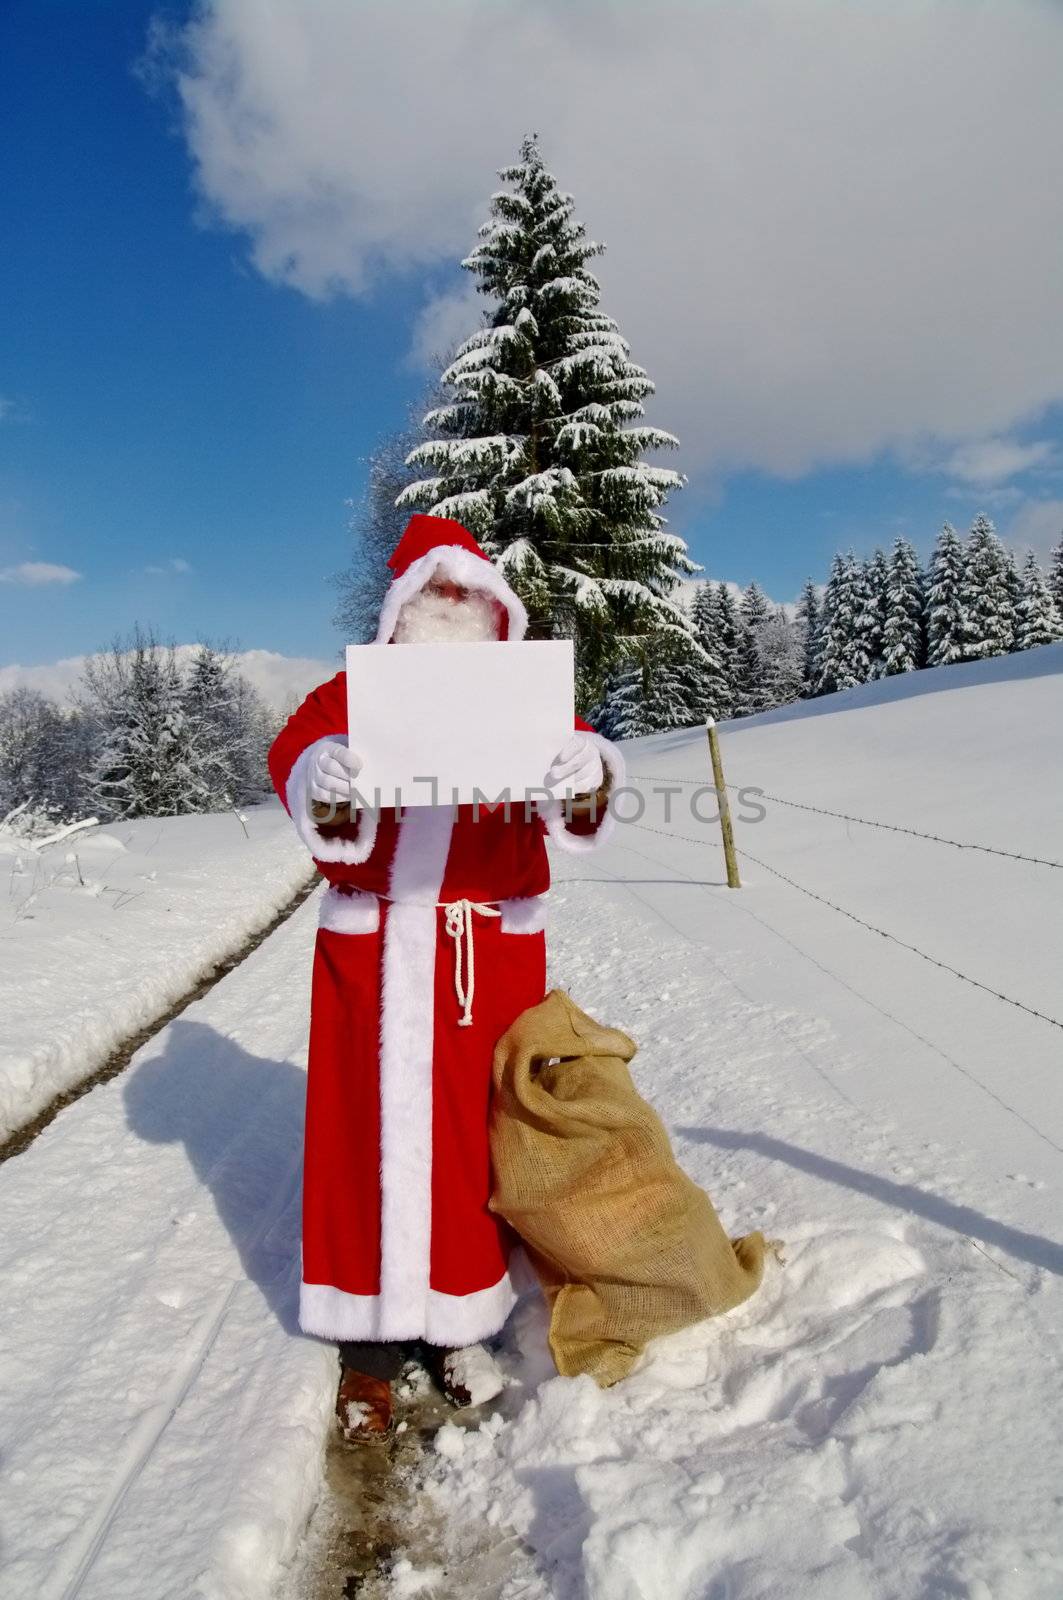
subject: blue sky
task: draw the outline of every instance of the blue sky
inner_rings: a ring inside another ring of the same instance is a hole
[[[238,227],[242,202],[211,173],[172,96],[151,96],[132,68],[144,51],[151,8],[143,4],[8,0],[0,24],[0,102],[11,163],[1,203],[0,293],[5,314],[0,369],[0,663],[36,664],[96,649],[138,620],[182,641],[203,635],[294,655],[329,657],[341,641],[330,623],[336,597],[328,578],[348,561],[347,499],[361,494],[366,451],[398,424],[426,377],[409,354],[427,317],[457,333],[468,316],[455,259],[469,246],[499,166],[514,156],[513,129],[482,141],[462,178],[467,198],[421,250],[394,241],[322,295],[309,268],[258,270],[251,248],[276,234],[283,205]],[[1061,492],[1056,453],[1063,417],[1041,388],[946,435],[889,442],[817,436],[787,461],[785,410],[770,441],[731,444],[721,460],[702,442],[698,393],[661,344],[657,371],[652,321],[636,322],[641,342],[621,314],[634,293],[622,275],[635,249],[613,218],[607,259],[618,261],[615,302],[606,297],[659,386],[653,417],[694,443],[674,460],[692,479],[669,513],[711,574],[744,583],[755,577],[777,598],[792,598],[806,574],[822,577],[833,550],[850,543],[865,550],[904,531],[924,549],[945,516],[963,526],[983,504],[1005,530],[1044,546]],[[554,162],[593,233],[597,199],[573,154],[574,177]],[[414,204],[397,183],[395,215]],[[206,192],[215,214],[208,226],[199,221]],[[51,566],[79,576],[42,582]],[[179,25],[188,12],[171,6],[164,16]],[[703,381],[716,397],[722,387],[710,370]]]
[[[326,577],[346,563],[346,498],[360,492],[363,455],[377,433],[399,422],[414,373],[401,369],[395,323],[409,320],[416,284],[397,285],[384,304],[338,300],[325,306],[267,283],[245,265],[238,240],[194,225],[188,156],[163,106],[148,97],[129,69],[144,47],[144,5],[42,4],[16,5],[4,28],[2,99],[21,156],[6,186],[0,285],[7,329],[0,390],[17,408],[0,430],[0,567],[35,561],[65,565],[84,575],[70,584],[0,587],[3,660],[31,663],[94,649],[139,619],[183,640],[201,632],[292,653],[323,654],[336,644],[329,621],[335,598]],[[149,573],[177,559],[192,570]]]

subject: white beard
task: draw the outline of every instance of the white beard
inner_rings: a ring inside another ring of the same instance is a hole
[[[393,636],[394,643],[417,643],[498,641],[497,602],[487,595],[472,590],[462,601],[455,601],[422,589],[400,608]]]

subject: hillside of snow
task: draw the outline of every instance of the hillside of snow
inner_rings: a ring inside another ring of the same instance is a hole
[[[1063,1037],[1058,953],[1063,943],[1061,818],[1063,648],[917,676],[722,729],[744,885],[728,891],[704,785],[709,771],[702,729],[636,742],[627,757],[645,808],[600,853],[554,857],[550,976],[588,1010],[636,1037],[635,1080],[668,1124],[679,1161],[711,1195],[731,1232],[760,1227],[782,1243],[782,1257],[746,1306],[651,1347],[635,1374],[611,1391],[552,1375],[539,1296],[521,1302],[501,1341],[510,1383],[497,1413],[471,1428],[444,1427],[415,1487],[394,1482],[409,1542],[364,1597],[421,1593],[471,1600],[1057,1600],[1062,1591]],[[11,1313],[0,1328],[0,1555],[11,1600],[316,1600],[313,1518],[337,1375],[331,1348],[296,1331],[299,1149],[315,896],[230,975],[142,1047],[123,1076],[83,1097],[0,1171],[0,1286]]]
[[[710,1192],[733,1234],[758,1226],[783,1241],[784,1262],[746,1306],[652,1347],[640,1370],[613,1391],[551,1376],[540,1306],[519,1307],[505,1338],[512,1385],[503,1414],[473,1433],[445,1428],[426,1485],[448,1539],[442,1558],[427,1537],[415,1557],[440,1594],[560,1600],[885,1600],[1057,1600],[1062,1591],[1063,1356],[1063,869],[959,846],[980,845],[1063,863],[1063,648],[910,676],[722,728],[728,782],[779,796],[756,821],[756,797],[733,795],[744,888],[725,888],[718,828],[693,816],[689,797],[709,778],[703,730],[632,742],[626,754],[646,811],[601,855],[557,862],[552,977],[590,1011],[636,1037],[635,1081],[667,1120],[681,1164]],[[506,1528],[519,1534],[508,1588],[483,1586]],[[957,840],[949,845],[795,808],[797,803]],[[904,947],[908,944],[985,986],[980,989]]]

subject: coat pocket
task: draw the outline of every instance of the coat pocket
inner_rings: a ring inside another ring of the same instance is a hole
[[[505,934],[531,934],[544,932],[546,924],[546,895],[540,895],[505,899],[498,902],[501,915],[500,931]]]
[[[330,886],[323,895],[319,915],[319,928],[346,934],[363,934],[378,931],[380,924],[380,903],[377,895],[360,890],[342,891],[337,886]]]

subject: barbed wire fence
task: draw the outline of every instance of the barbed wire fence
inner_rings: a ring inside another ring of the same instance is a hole
[[[738,843],[737,853],[797,892],[917,957],[921,960],[1001,1002],[1063,1032],[1063,1021],[1001,991],[870,921],[797,880]],[[792,806],[894,832],[905,833],[936,842],[1053,868],[1063,867],[1063,863],[973,844],[966,844],[910,829],[877,823],[821,808],[779,799],[751,786],[740,787],[729,783],[725,787],[740,793],[756,794],[758,798]],[[722,842],[707,837],[697,838],[626,817],[624,824],[675,841],[723,849]],[[635,781],[687,785],[708,791],[714,787],[711,783],[643,774],[629,774]],[[680,873],[680,877],[689,882],[687,875]]]
[[[1063,871],[1063,862],[967,841],[961,841],[905,826],[862,817],[800,802],[765,791],[756,786],[727,783],[725,787],[733,793],[752,795],[775,804],[864,826],[914,837],[959,849],[984,853]],[[644,774],[627,774],[638,781],[698,787],[713,787],[704,780],[674,778]]]

